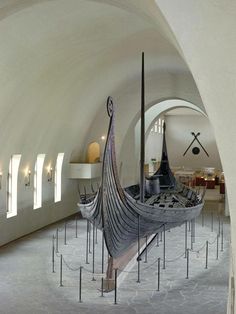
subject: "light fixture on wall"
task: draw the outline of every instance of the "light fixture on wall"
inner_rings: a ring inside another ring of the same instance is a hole
[[[53,169],[50,164],[47,168],[47,180],[48,182],[52,182],[53,176]]]
[[[31,172],[28,168],[25,173],[25,186],[28,186],[29,188],[31,181],[30,183]]]
[[[3,175],[1,170],[0,173],[0,190],[2,187],[2,175]]]
[[[101,138],[102,141],[105,141],[106,137],[105,135],[102,135]]]

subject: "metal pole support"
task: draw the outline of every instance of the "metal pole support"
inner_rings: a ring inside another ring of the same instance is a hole
[[[217,239],[216,252],[216,258],[218,261],[219,255],[219,234],[217,234]]]
[[[76,215],[75,220],[75,237],[78,238],[78,229],[77,231],[78,225],[78,218]]]
[[[140,215],[138,215],[138,253],[137,251],[138,255],[138,262],[137,260],[138,264],[138,275],[137,282],[140,283],[140,261],[139,257],[140,253]]]
[[[209,268],[208,267],[208,255],[209,247],[209,243],[210,242],[206,241],[206,258],[205,269]]]
[[[160,263],[161,259],[159,257],[158,259],[158,269],[157,274],[158,276],[157,281],[158,279],[157,286],[157,291],[160,291],[160,265],[161,261]]]
[[[88,258],[89,252],[89,222],[87,219],[87,225],[86,240],[86,264],[89,264]]]
[[[59,253],[58,248],[58,227],[56,230],[56,253]]]
[[[52,273],[55,273],[55,251],[54,242],[55,238],[53,234],[52,243]]]
[[[101,297],[104,297],[104,279],[102,276],[101,281]]]
[[[92,260],[93,258],[92,263],[92,270],[93,276],[92,281],[96,281],[94,277],[95,269],[95,225],[93,222],[93,241],[92,246],[93,244]]]
[[[102,275],[104,272],[104,245],[105,247],[104,243],[105,245],[104,241],[105,242],[104,236],[104,232],[102,229]]]
[[[159,233],[157,233],[157,237],[156,235],[157,241],[156,246],[159,247]]]
[[[166,232],[165,228],[165,224],[164,223],[163,230],[163,269],[167,268],[166,267],[166,255],[165,257],[166,253],[166,243],[165,232],[166,234],[165,230]]]
[[[60,287],[62,287],[63,286],[62,281],[62,253],[60,256]]]
[[[79,282],[79,302],[82,303],[82,268],[84,267],[80,266]]]
[[[188,240],[187,225],[187,221],[185,221],[185,259],[187,256],[187,248],[188,242],[187,244]]]
[[[204,227],[204,211],[202,209],[202,227]]]
[[[67,226],[65,221],[64,228],[64,245],[68,244],[66,243],[67,237]]]
[[[187,266],[186,275],[186,279],[189,279],[189,250],[188,248],[186,253],[187,259]]]
[[[117,302],[117,269],[115,269],[115,281],[114,296],[114,303],[116,306]]]

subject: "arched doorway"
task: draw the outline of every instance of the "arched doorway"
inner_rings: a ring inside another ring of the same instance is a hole
[[[87,163],[96,163],[100,161],[100,147],[99,143],[95,142],[93,142],[89,144],[87,150],[87,155],[86,159]]]

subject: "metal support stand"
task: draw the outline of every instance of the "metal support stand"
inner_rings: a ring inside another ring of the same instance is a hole
[[[53,234],[52,243],[52,273],[55,273],[55,253],[54,240],[55,238]]]
[[[89,252],[89,222],[87,219],[87,225],[86,240],[86,264],[89,264],[88,258]]]
[[[166,246],[165,231],[165,225],[164,223],[163,230],[163,269],[167,268],[166,267],[165,258],[166,258],[165,254],[166,256]]]
[[[75,220],[75,237],[78,238],[78,234],[77,230],[78,226],[78,218],[76,215]]]
[[[117,302],[117,269],[115,269],[115,281],[114,296],[114,303],[116,306]]]
[[[138,255],[138,262],[137,260],[138,264],[138,277],[137,282],[140,283],[140,261],[139,257],[140,253],[140,215],[138,215],[138,253],[137,251]]]
[[[97,235],[97,226],[95,229],[95,243],[98,244]]]
[[[93,242],[92,246],[93,244],[92,260],[93,258],[92,263],[92,270],[93,276],[92,281],[95,281],[94,275],[95,271],[95,225],[93,222]]]
[[[188,240],[187,225],[187,221],[185,221],[185,259],[187,256],[187,250],[188,242],[187,244]]]
[[[156,237],[157,241],[156,246],[159,247],[159,233],[157,233]]]
[[[62,281],[62,253],[60,256],[60,287],[62,287],[63,286]]]
[[[223,251],[223,222],[222,220],[221,229],[221,251]]]
[[[64,245],[68,244],[66,243],[67,237],[67,226],[65,221],[64,228]]]
[[[101,281],[101,297],[104,297],[104,279],[102,276]]]
[[[82,268],[84,267],[80,266],[79,282],[79,302],[82,303]]]
[[[186,253],[187,259],[187,268],[186,275],[186,279],[189,279],[189,250],[188,248]]]
[[[191,232],[191,221],[188,221],[188,231]]]
[[[162,232],[161,230],[160,237],[160,242],[162,242]]]
[[[220,237],[221,227],[221,223],[220,216],[218,216],[218,234]]]
[[[206,260],[205,269],[209,268],[208,267],[208,257],[209,243],[210,242],[206,241]]]
[[[212,210],[211,215],[211,232],[213,232],[214,226],[213,228],[214,222],[214,215]]]
[[[218,261],[219,255],[219,234],[217,234],[217,238],[216,251],[216,258]]]
[[[56,253],[59,253],[58,248],[58,227],[56,230]]]
[[[160,260],[162,259],[158,258],[158,269],[157,274],[158,276],[157,281],[158,279],[157,286],[157,291],[160,291]]]
[[[89,253],[91,254],[92,253],[91,250],[91,223],[89,220]]]
[[[145,239],[146,245],[145,254],[145,258],[144,263],[147,263],[147,242],[148,238],[146,235]]]
[[[104,231],[102,231],[102,275],[104,272],[104,243],[105,245],[104,241],[105,243],[104,235]]]

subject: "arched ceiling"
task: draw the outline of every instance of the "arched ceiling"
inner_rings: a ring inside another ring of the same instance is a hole
[[[1,70],[0,83],[1,88],[0,99],[0,144],[5,146],[6,161],[13,152],[31,154],[30,158],[39,153],[45,152],[51,154],[61,151],[71,152],[75,148],[75,157],[80,156],[83,149],[83,145],[100,110],[104,110],[103,105],[107,96],[113,93],[118,99],[122,96],[124,88],[129,100],[130,119],[134,117],[139,110],[136,103],[137,94],[132,98],[129,92],[133,90],[133,86],[139,82],[140,70],[140,54],[144,49],[146,56],[146,73],[152,80],[148,91],[150,95],[148,102],[153,104],[159,96],[155,92],[158,83],[162,76],[169,75],[170,78],[165,92],[170,96],[182,87],[177,84],[182,76],[187,76],[194,87],[199,106],[203,108],[196,86],[185,63],[174,46],[169,40],[171,34],[156,6],[154,1],[120,0],[105,0],[101,1],[83,0],[5,0],[0,0],[0,66]]]

